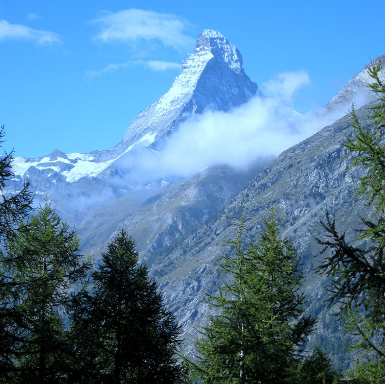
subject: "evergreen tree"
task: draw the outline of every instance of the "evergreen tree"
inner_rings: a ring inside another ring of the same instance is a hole
[[[289,383],[296,384],[336,384],[341,377],[333,368],[330,359],[324,351],[317,347],[309,356],[305,356],[299,363],[290,373]]]
[[[28,224],[22,224],[20,233],[7,242],[0,266],[2,275],[7,279],[7,294],[4,293],[1,311],[2,318],[14,340],[12,347],[1,352],[12,365],[6,382],[11,382],[48,383],[67,382],[67,365],[71,348],[63,318],[67,313],[71,291],[79,284],[86,275],[89,264],[84,262],[79,252],[79,243],[75,230],[70,229],[47,203],[44,207],[40,207],[36,215],[32,216]]]
[[[362,219],[364,228],[359,230],[355,239],[350,244],[346,239],[345,233],[338,232],[335,221],[327,213],[326,220],[322,224],[326,232],[326,239],[318,240],[330,253],[319,267],[319,272],[331,277],[331,302],[340,301],[343,316],[346,320],[346,330],[358,337],[358,342],[350,348],[360,350],[371,363],[367,366],[368,370],[377,367],[372,376],[378,378],[378,367],[384,367],[385,359],[385,262],[384,254],[385,246],[385,151],[384,139],[385,119],[385,86],[380,80],[379,75],[381,68],[381,63],[369,69],[369,74],[375,82],[369,87],[379,96],[376,104],[370,108],[372,124],[365,127],[360,123],[353,105],[351,113],[355,135],[351,138],[347,138],[346,148],[349,154],[355,156],[351,167],[361,167],[366,170],[365,175],[361,177],[357,195],[365,198],[368,206],[374,207],[376,213],[369,219]],[[352,245],[354,241],[357,244],[367,244],[363,247]],[[385,372],[382,368],[382,377],[379,382],[385,378]]]
[[[77,342],[77,369],[73,377],[74,382],[89,383],[179,383],[183,376],[182,368],[175,358],[176,350],[180,343],[179,336],[179,328],[173,316],[164,306],[161,295],[157,291],[156,283],[148,278],[147,267],[138,265],[138,255],[134,241],[122,230],[108,245],[107,252],[102,254],[102,260],[99,268],[92,274],[93,287],[90,293],[84,292],[78,295],[73,318],[73,337]]]
[[[0,237],[0,241],[4,241],[5,238],[9,238],[17,233],[20,222],[26,218],[30,212],[33,199],[33,195],[29,189],[28,181],[24,183],[22,188],[19,192],[12,194],[6,193],[5,188],[8,181],[14,177],[14,174],[12,170],[13,152],[8,153],[10,154],[6,154],[0,158]],[[5,133],[3,125],[0,129],[0,148],[2,142],[4,142],[3,138]]]
[[[12,152],[0,158],[0,249],[0,382],[10,382],[9,374],[14,365],[12,357],[11,350],[14,350],[18,340],[17,334],[9,321],[9,317],[10,313],[8,309],[12,301],[10,293],[12,289],[11,283],[9,277],[5,271],[5,267],[4,263],[7,258],[4,254],[4,241],[13,237],[17,234],[20,222],[27,217],[30,212],[33,198],[31,193],[28,188],[28,183],[24,183],[23,187],[18,193],[10,194],[6,192],[5,188],[8,181],[14,177],[12,170],[13,153]],[[4,133],[4,127],[0,127],[0,146],[3,141]]]
[[[194,377],[200,379],[202,383],[280,383],[289,382],[290,372],[297,363],[296,357],[301,353],[301,347],[314,326],[314,320],[304,314],[304,297],[300,290],[303,279],[296,250],[287,238],[282,239],[272,211],[270,220],[264,219],[266,230],[261,235],[258,243],[250,245],[246,252],[242,250],[243,218],[240,223],[237,241],[230,243],[231,248],[235,251],[235,255],[225,257],[222,268],[231,278],[230,282],[219,288],[219,295],[211,297],[212,307],[220,309],[220,314],[210,316],[210,325],[204,329],[204,336],[196,342],[199,354],[197,364],[191,364]]]

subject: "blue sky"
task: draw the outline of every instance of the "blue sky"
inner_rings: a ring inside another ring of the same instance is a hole
[[[0,0],[0,125],[5,125],[6,135],[3,148],[8,151],[14,148],[16,156],[35,157],[50,154],[55,148],[67,153],[110,148],[120,141],[134,117],[167,91],[178,74],[181,61],[194,51],[195,40],[205,28],[218,30],[237,46],[243,56],[245,73],[264,90],[263,85],[280,73],[291,71],[306,71],[311,83],[299,90],[291,106],[303,114],[326,104],[351,77],[377,56],[385,54],[385,25],[382,20],[385,9],[385,0],[373,0],[369,3],[351,0],[318,1],[254,0],[233,1],[197,0],[185,2],[173,0],[163,1],[109,0],[79,1]]]

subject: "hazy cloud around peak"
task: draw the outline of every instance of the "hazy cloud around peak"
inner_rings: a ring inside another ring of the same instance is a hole
[[[254,97],[247,103],[227,112],[215,111],[208,111],[199,115],[194,115],[179,126],[177,131],[169,137],[163,149],[156,152],[147,149],[133,154],[128,153],[121,166],[131,170],[127,177],[133,180],[147,181],[170,176],[179,176],[186,177],[213,165],[224,164],[237,168],[246,168],[260,159],[276,157],[285,150],[309,137],[345,114],[345,110],[335,110],[332,115],[327,111],[308,116],[302,115],[292,109],[279,98],[267,98]],[[286,81],[281,81],[281,89],[277,85],[276,92],[290,99],[301,84],[307,84],[308,78],[307,74],[286,73],[284,77],[278,74],[277,79],[294,79],[289,87]]]
[[[295,93],[302,87],[310,84],[310,77],[306,71],[300,70],[302,71],[290,72],[285,72],[277,74],[274,78],[268,81],[262,85],[262,90],[263,88],[265,94],[269,96],[279,100],[285,103],[292,103]]]
[[[171,47],[177,50],[188,51],[194,43],[194,39],[184,32],[189,25],[187,21],[178,16],[170,14],[160,13],[138,9],[129,9],[113,13],[109,12],[98,18],[91,20],[90,22],[99,26],[101,31],[93,38],[106,43],[113,42],[135,43],[140,40],[151,41],[157,41],[161,43],[165,46]]]

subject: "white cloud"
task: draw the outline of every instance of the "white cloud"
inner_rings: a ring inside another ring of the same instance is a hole
[[[62,42],[59,35],[53,32],[36,30],[22,25],[12,24],[9,23],[5,20],[3,18],[0,22],[0,40],[16,39],[23,40],[29,40],[34,42],[39,45],[49,45],[62,44]]]
[[[139,60],[134,60],[136,61],[131,61],[123,63],[111,64],[107,65],[106,67],[101,70],[93,70],[86,72],[86,75],[90,77],[94,77],[113,72],[117,70],[124,69],[131,67],[135,65],[142,65],[152,70],[157,71],[162,71],[180,69],[181,65],[177,63],[171,62],[160,61],[152,60],[147,61]]]
[[[254,97],[247,103],[228,112],[209,111],[203,114],[193,116],[179,126],[177,131],[169,137],[163,149],[158,152],[148,150],[142,150],[135,153],[128,153],[122,164],[123,168],[131,169],[127,181],[140,181],[145,182],[163,177],[176,176],[185,177],[217,164],[225,164],[238,168],[245,168],[259,160],[276,157],[285,150],[309,137],[344,114],[344,109],[332,114],[324,112],[309,116],[302,115],[293,110],[279,99]],[[283,94],[290,100],[293,95],[288,91],[295,92],[298,87],[289,87],[283,82],[281,88],[275,89],[279,94]],[[285,73],[286,78],[296,79],[296,74]]]
[[[90,21],[99,25],[102,30],[94,38],[104,42],[123,42],[134,43],[138,41],[157,41],[165,45],[181,51],[190,50],[196,40],[185,34],[185,30],[189,23],[176,15],[160,13],[136,9],[130,9],[108,14]]]
[[[297,90],[306,85],[310,84],[310,80],[309,76],[306,71],[298,71],[296,72],[287,72],[281,73],[275,76],[275,78],[270,80],[262,85],[261,89],[262,88],[265,94],[276,99],[278,99],[285,103],[291,103],[295,94]]]
[[[246,104],[228,112],[207,112],[202,115],[197,115],[181,125],[178,131],[168,141],[167,146],[158,159],[161,169],[167,170],[168,173],[185,176],[200,171],[209,166],[217,164],[225,164],[235,167],[246,167],[260,158],[277,156],[283,151],[314,133],[313,126],[303,124],[304,117],[273,99],[263,99],[255,97]]]

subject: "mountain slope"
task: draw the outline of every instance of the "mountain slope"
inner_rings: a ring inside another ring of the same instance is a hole
[[[357,109],[373,99],[374,97],[373,93],[369,89],[369,85],[373,80],[368,73],[368,69],[380,63],[385,63],[385,55],[383,55],[373,60],[362,70],[352,77],[330,101],[326,106],[326,108],[331,109],[346,107],[350,108],[351,104],[354,103]],[[385,67],[383,67],[379,74],[380,81],[385,81]]]
[[[186,351],[193,352],[192,340],[196,337],[196,330],[205,323],[208,314],[205,302],[205,293],[212,293],[221,282],[217,264],[224,252],[224,245],[227,241],[236,237],[236,228],[229,218],[240,215],[241,203],[246,221],[245,242],[256,241],[261,229],[261,219],[268,214],[269,209],[273,206],[277,209],[277,215],[281,222],[283,233],[293,239],[302,256],[307,276],[305,288],[314,312],[323,310],[322,298],[326,295],[323,279],[312,273],[320,250],[313,237],[322,237],[322,229],[319,221],[324,218],[326,209],[335,215],[338,224],[342,230],[359,227],[358,215],[366,217],[370,214],[361,200],[351,200],[356,189],[359,172],[348,169],[351,159],[345,158],[346,152],[342,144],[353,131],[349,117],[344,117],[306,140],[282,153],[278,158],[258,174],[255,179],[228,204],[220,216],[185,238],[164,260],[160,258],[157,264],[156,259],[150,269],[168,271],[159,281],[167,299],[168,305],[174,310],[183,326],[187,342]],[[329,327],[336,326],[335,320],[325,313],[325,321],[320,324],[315,337],[323,342],[335,344],[336,351],[329,354],[339,364],[344,364],[339,358],[342,346],[341,335],[332,332]],[[364,107],[357,112],[364,126],[368,124],[367,116],[368,110]]]

